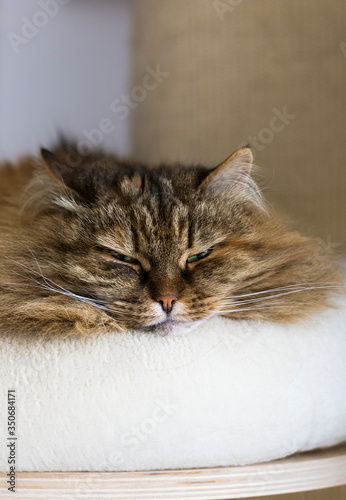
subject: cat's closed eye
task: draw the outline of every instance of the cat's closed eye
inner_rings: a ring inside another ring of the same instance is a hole
[[[119,262],[124,264],[128,264],[133,265],[138,267],[142,267],[141,263],[136,259],[130,256],[121,253],[106,247],[101,246],[97,246],[96,249],[104,257],[106,257],[108,262],[115,262],[113,263]]]
[[[107,254],[108,257],[110,257],[116,261],[119,261],[125,264],[128,264],[140,267],[142,267],[140,261],[130,256],[114,251],[114,250],[102,247],[98,247],[102,252]],[[213,247],[208,248],[203,251],[193,255],[189,256],[186,260],[186,265],[194,263],[199,261],[203,259],[209,255],[213,251]]]
[[[122,262],[136,265],[140,266],[141,265],[139,261],[129,256],[117,253],[118,252],[109,251],[109,253],[113,258]]]
[[[213,247],[210,248],[205,250],[197,254],[191,256],[187,258],[187,264],[193,263],[205,258],[206,257],[212,252],[213,248]]]

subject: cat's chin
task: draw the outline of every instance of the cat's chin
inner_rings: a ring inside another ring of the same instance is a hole
[[[168,319],[162,322],[146,327],[145,330],[151,333],[155,333],[163,336],[170,335],[180,335],[185,334],[191,331],[205,320],[197,321],[180,321]]]

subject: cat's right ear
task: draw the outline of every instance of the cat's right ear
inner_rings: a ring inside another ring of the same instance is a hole
[[[73,189],[73,168],[61,162],[55,154],[46,149],[42,148],[40,149],[41,155],[43,162],[51,176],[65,187]]]
[[[72,196],[76,202],[93,203],[96,199],[98,194],[99,186],[91,174],[90,169],[80,168],[66,164],[61,158],[50,151],[46,149],[42,148],[41,151],[42,160],[52,178],[53,178],[57,186],[60,186]]]

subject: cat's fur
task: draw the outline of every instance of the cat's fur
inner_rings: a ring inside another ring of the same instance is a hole
[[[281,322],[296,322],[328,307],[331,291],[337,289],[341,279],[333,258],[324,244],[286,228],[266,206],[256,185],[250,177],[252,158],[250,148],[242,148],[213,170],[200,166],[148,166],[121,160],[111,155],[96,153],[71,166],[64,151],[57,149],[54,155],[43,150],[43,159],[24,159],[16,166],[6,163],[1,171],[0,198],[1,212],[0,235],[0,328],[15,334],[29,333],[74,335],[149,327],[148,331],[183,331],[200,321],[216,314],[237,318],[248,318]],[[157,299],[161,295],[176,295],[177,299],[167,321],[167,316]],[[117,261],[107,249],[138,259],[142,266]],[[212,247],[211,254],[199,261],[187,265],[187,258]]]

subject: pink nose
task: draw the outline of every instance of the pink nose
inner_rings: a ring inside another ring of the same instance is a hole
[[[178,298],[176,295],[162,295],[156,298],[157,303],[158,302],[161,303],[162,308],[166,313],[170,313],[172,311],[174,303]]]

